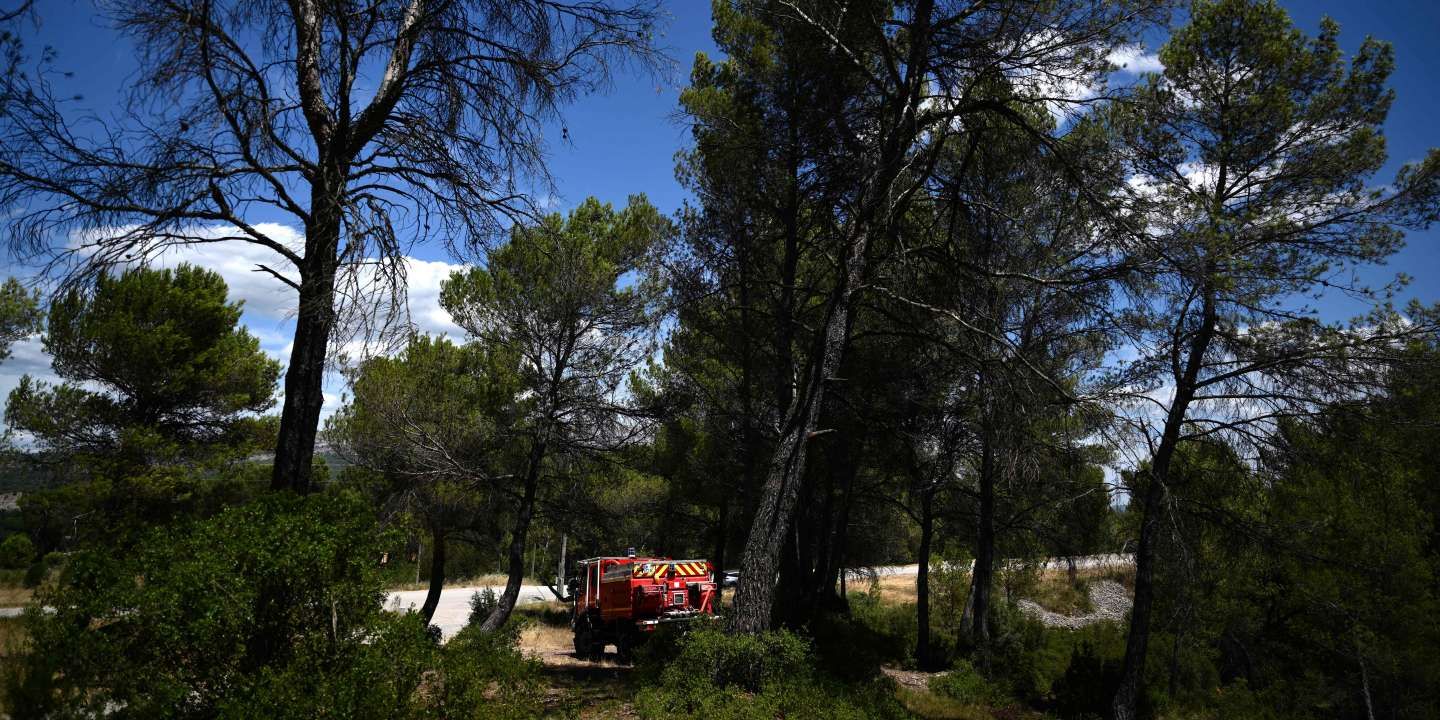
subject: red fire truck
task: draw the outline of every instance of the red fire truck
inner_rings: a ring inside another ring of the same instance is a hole
[[[628,659],[630,652],[645,636],[663,624],[689,622],[701,617],[713,615],[716,587],[711,576],[711,564],[704,560],[677,560],[669,558],[637,557],[632,554],[622,557],[598,557],[580,561],[572,595],[575,602],[572,624],[576,654],[582,658],[595,660],[600,658],[606,645],[614,644],[621,659]]]

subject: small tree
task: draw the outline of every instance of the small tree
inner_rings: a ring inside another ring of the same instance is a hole
[[[523,578],[525,545],[542,481],[553,466],[553,456],[582,455],[623,446],[642,428],[628,411],[621,394],[628,375],[653,352],[664,285],[646,270],[654,249],[672,233],[670,223],[642,196],[635,196],[621,212],[590,198],[565,217],[552,213],[536,225],[515,227],[507,244],[493,251],[486,266],[455,273],[442,285],[441,304],[477,341],[519,356],[520,386],[532,405],[522,420],[527,452],[517,475],[515,514],[508,553],[507,586],[483,628],[493,631],[506,621],[517,599]]]
[[[437,607],[445,577],[446,549],[452,533],[475,525],[487,496],[493,499],[507,460],[513,461],[513,444],[520,432],[514,427],[525,404],[520,398],[515,356],[502,347],[458,346],[446,340],[418,336],[397,356],[366,360],[351,376],[353,399],[328,422],[327,434],[336,447],[356,464],[380,472],[385,479],[384,495],[396,509],[412,511],[430,534],[431,564],[428,593],[419,613],[428,623]]]
[[[44,344],[63,383],[53,386],[25,375],[10,395],[5,412],[8,428],[30,434],[39,453],[54,461],[95,463],[121,472],[168,460],[202,458],[218,448],[245,453],[264,440],[265,422],[253,416],[271,407],[280,365],[260,351],[258,340],[239,325],[242,304],[227,302],[227,286],[217,273],[183,264],[174,270],[132,269],[117,275],[101,274],[92,288],[72,289],[52,302]]]
[[[1385,85],[1394,64],[1390,46],[1368,38],[1347,65],[1337,43],[1338,25],[1325,19],[1317,37],[1307,39],[1273,1],[1221,0],[1194,4],[1190,24],[1176,32],[1160,53],[1164,74],[1150,76],[1114,118],[1127,141],[1138,205],[1148,211],[1131,249],[1140,273],[1130,314],[1139,319],[1140,356],[1125,376],[1146,408],[1136,418],[1152,454],[1141,494],[1132,501],[1143,513],[1136,557],[1136,590],[1122,681],[1113,704],[1117,720],[1135,718],[1150,631],[1156,546],[1171,465],[1180,443],[1216,435],[1238,442],[1265,442],[1275,418],[1312,412],[1325,401],[1360,396],[1378,388],[1384,365],[1404,337],[1431,331],[1428,321],[1405,323],[1383,308],[1354,329],[1323,324],[1292,300],[1328,287],[1366,296],[1348,274],[1355,265],[1383,260],[1400,246],[1403,228],[1425,226],[1440,215],[1440,152],[1402,169],[1392,184],[1377,190],[1366,183],[1387,160],[1381,128],[1394,95]]]

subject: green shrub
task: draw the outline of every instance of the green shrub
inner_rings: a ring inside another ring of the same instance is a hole
[[[1054,697],[1054,710],[1061,718],[1076,719],[1108,716],[1112,699],[1119,684],[1123,658],[1103,657],[1098,653],[1094,644],[1087,640],[1082,640],[1072,651],[1070,662],[1062,677],[1054,682],[1052,689]]]
[[[960,622],[969,599],[972,557],[966,548],[957,548],[937,555],[937,559],[932,562],[929,575],[932,630],[948,644],[961,635]]]
[[[1071,668],[1076,649],[1087,643],[1094,657],[1109,663],[1118,663],[1124,654],[1125,628],[1111,623],[1100,623],[1077,630],[1047,628],[1038,621],[1026,616],[1010,603],[1000,602],[995,606],[993,620],[994,637],[992,643],[992,681],[1003,684],[1016,696],[1034,704],[1046,703],[1058,683]]]
[[[918,633],[915,605],[911,603],[892,604],[881,601],[878,585],[873,585],[868,593],[850,596],[850,617],[852,621],[841,628],[844,634],[836,637],[840,640],[839,647],[829,641],[831,637],[817,632],[817,638],[827,641],[821,653],[828,656],[840,648],[845,656],[853,654],[864,660],[867,675],[873,675],[882,663],[895,662],[910,665]]]
[[[844,718],[903,717],[903,710],[893,696],[893,689],[883,680],[854,685],[841,683],[815,671],[808,641],[786,631],[749,635],[732,635],[714,627],[698,629],[678,638],[673,654],[653,650],[641,663],[655,663],[668,654],[664,667],[641,668],[643,672],[659,681],[643,688],[637,696],[636,709],[643,718],[704,717],[708,720],[770,720],[774,718]]]
[[[805,641],[786,631],[758,634],[727,634],[713,628],[705,628],[689,634],[683,641],[682,651],[666,669],[665,675],[702,681],[717,688],[737,688],[746,692],[761,692],[767,684],[809,673],[809,646]]]
[[[929,683],[929,689],[933,692],[965,704],[978,705],[989,705],[1003,700],[1005,695],[977,672],[971,664],[960,659],[949,673],[933,677]]]
[[[0,543],[0,566],[13,569],[24,568],[31,564],[36,556],[36,549],[29,536],[24,533],[12,533]]]
[[[433,642],[418,616],[384,613],[377,561],[389,539],[362,500],[347,496],[274,494],[206,520],[153,530],[128,554],[80,551],[70,557],[56,584],[39,592],[37,602],[55,609],[53,613],[32,612],[25,618],[34,648],[10,684],[10,708],[20,717],[247,717],[428,718],[480,712],[497,717],[535,716],[533,671],[513,649],[513,634],[478,638],[464,634],[444,648]],[[460,712],[448,703],[473,703]]]
[[[498,605],[498,598],[492,587],[487,587],[472,594],[469,600],[470,610],[467,620],[467,626],[478,626],[483,623]]]
[[[43,560],[36,560],[30,564],[26,571],[22,582],[24,587],[29,588],[37,588],[44,580],[47,574],[48,568],[46,564]]]

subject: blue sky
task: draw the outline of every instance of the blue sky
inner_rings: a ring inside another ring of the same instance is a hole
[[[562,141],[559,125],[550,129],[549,166],[558,188],[550,206],[563,211],[590,195],[621,205],[631,193],[645,192],[662,211],[674,212],[687,196],[674,177],[674,155],[689,139],[676,114],[678,96],[696,51],[715,52],[710,35],[709,1],[703,0],[670,0],[670,18],[661,41],[677,62],[671,78],[619,76],[607,93],[586,97],[565,110],[564,121],[569,140]],[[1440,3],[1418,1],[1361,3],[1299,0],[1283,3],[1303,30],[1312,34],[1325,13],[1342,23],[1342,46],[1352,51],[1367,34],[1395,44],[1397,67],[1392,83],[1399,96],[1386,127],[1392,162],[1375,180],[1386,183],[1401,163],[1420,158],[1431,145],[1440,145],[1440,134],[1435,128],[1440,112],[1435,73],[1440,71]],[[75,72],[58,90],[83,97],[74,104],[105,117],[120,100],[135,65],[130,46],[104,25],[87,0],[41,0],[41,26],[25,33],[32,52],[47,44],[57,51],[57,68]],[[275,280],[248,271],[248,258],[242,253],[208,257],[247,304],[246,322],[268,352],[286,360],[292,324],[287,320],[288,291]],[[1366,280],[1379,285],[1399,270],[1416,278],[1405,296],[1440,303],[1440,228],[1410,236],[1408,245],[1388,266],[1366,272]],[[437,332],[456,332],[434,305],[434,293],[450,266],[438,248],[416,248],[411,299],[422,327]],[[0,393],[6,393],[22,372],[48,376],[48,362],[34,340],[17,346],[14,358],[0,366]],[[1320,309],[1333,320],[1358,312],[1358,305],[1326,299]],[[327,410],[333,410],[341,388],[333,382]],[[28,269],[11,266],[7,274],[28,275]],[[1164,36],[1150,38],[1151,50]]]

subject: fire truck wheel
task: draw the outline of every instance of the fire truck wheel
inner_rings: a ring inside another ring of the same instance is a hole
[[[578,659],[587,660],[592,660],[596,659],[595,644],[592,640],[589,632],[585,630],[577,630],[574,639],[575,653]]]
[[[576,656],[581,660],[599,661],[603,655],[604,643],[602,638],[598,637],[598,632],[587,618],[575,627],[574,643]]]
[[[633,658],[633,650],[636,643],[636,639],[633,632],[622,632],[618,638],[616,643],[617,651],[617,658],[619,662],[627,664],[631,663]]]

